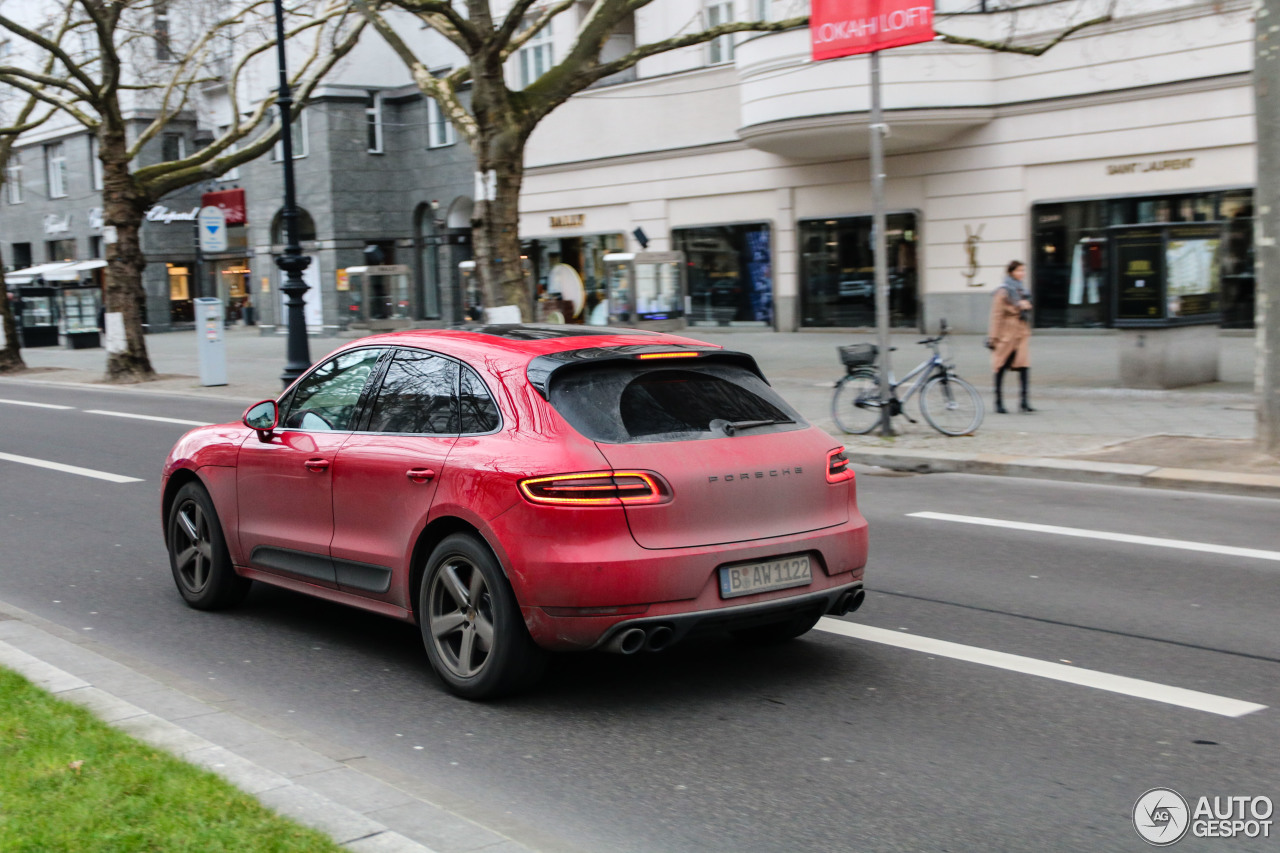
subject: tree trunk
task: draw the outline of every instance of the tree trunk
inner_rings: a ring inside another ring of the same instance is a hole
[[[125,337],[122,348],[108,346],[106,377],[115,381],[141,381],[154,378],[155,374],[149,360],[143,330],[146,313],[146,295],[142,277],[146,262],[140,243],[140,230],[149,201],[136,185],[129,170],[125,135],[122,127],[109,129],[105,122],[99,138],[104,170],[103,209],[104,225],[115,229],[117,241],[106,245],[107,274],[106,279],[105,310],[109,330],[113,313],[122,316]]]
[[[519,203],[523,174],[524,147],[530,130],[522,120],[521,95],[506,89],[503,66],[496,53],[475,58],[472,105],[479,131],[471,141],[471,148],[476,161],[477,176],[472,228],[476,265],[486,308],[507,305],[518,306],[525,321],[532,321],[533,295],[524,275],[519,234]]]
[[[477,151],[477,159],[482,182],[490,180],[487,176],[497,176],[492,200],[477,198],[472,226],[476,261],[486,308],[504,305],[515,305],[519,307],[525,320],[532,321],[533,295],[523,270],[519,229],[519,202],[523,173],[522,167],[523,145],[513,154],[491,155],[482,158]]]
[[[4,278],[2,249],[0,249],[0,328],[3,332],[4,346],[0,348],[0,374],[23,370],[26,366],[21,356],[19,334],[15,321]]]
[[[1280,40],[1274,30],[1280,22],[1280,0],[1259,0],[1256,17],[1255,73],[1255,98],[1258,157],[1258,183],[1255,200],[1256,311],[1257,371],[1256,379],[1257,443],[1264,453],[1280,457],[1280,246],[1276,243],[1280,235],[1280,168],[1280,74],[1277,70],[1277,61],[1280,57]]]

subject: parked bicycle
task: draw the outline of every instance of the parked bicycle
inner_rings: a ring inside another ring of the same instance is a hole
[[[944,435],[957,436],[971,434],[979,428],[984,416],[984,406],[979,392],[955,373],[954,366],[941,357],[940,344],[949,332],[943,319],[939,335],[917,342],[930,348],[932,354],[898,381],[890,370],[889,379],[890,397],[888,404],[890,416],[902,416],[912,423],[918,423],[905,413],[902,405],[918,393],[920,412],[929,425]],[[882,405],[879,386],[878,347],[872,344],[853,344],[838,347],[841,360],[846,369],[846,375],[837,382],[832,401],[832,415],[838,427],[848,434],[865,434],[874,430],[881,420]],[[901,399],[897,394],[898,389],[912,383]]]

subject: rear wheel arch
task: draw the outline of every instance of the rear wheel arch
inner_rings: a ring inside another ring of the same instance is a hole
[[[443,516],[433,520],[423,530],[414,546],[410,563],[409,594],[416,623],[420,609],[419,594],[423,575],[427,568],[427,561],[439,543],[452,534],[459,533],[471,536],[487,547],[510,584],[511,574],[498,552],[483,533],[473,524],[457,516]]]

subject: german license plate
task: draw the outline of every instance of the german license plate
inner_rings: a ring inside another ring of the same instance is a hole
[[[808,585],[812,578],[811,560],[806,554],[762,562],[723,567],[719,568],[719,576],[721,597],[726,599],[761,592]]]

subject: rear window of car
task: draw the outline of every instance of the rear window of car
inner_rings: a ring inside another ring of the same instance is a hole
[[[726,436],[726,424],[740,425],[752,434],[801,428],[808,425],[762,378],[740,365],[707,361],[694,366],[670,367],[612,363],[575,368],[553,375],[548,392],[548,401],[576,430],[592,440],[608,443],[635,443],[716,438]]]

